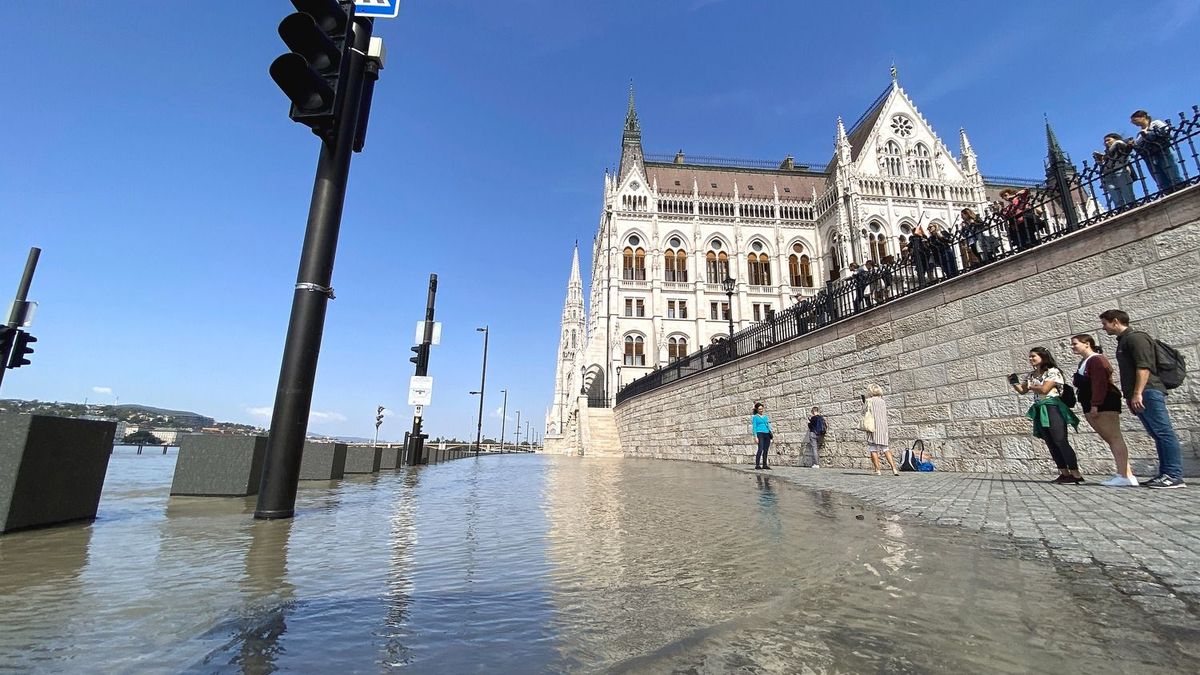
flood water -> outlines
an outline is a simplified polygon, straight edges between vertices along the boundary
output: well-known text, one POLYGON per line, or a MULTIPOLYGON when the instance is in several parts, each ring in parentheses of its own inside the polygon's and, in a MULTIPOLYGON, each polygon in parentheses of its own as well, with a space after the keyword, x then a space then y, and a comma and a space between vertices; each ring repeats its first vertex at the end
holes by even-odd
POLYGON ((254 499, 169 498, 175 451, 166 456, 120 452, 112 457, 97 522, 0 536, 0 669, 27 672, 377 672, 398 669, 421 673, 654 672, 916 672, 1188 672, 1195 666, 1169 637, 1154 631, 1138 607, 1082 573, 1064 571, 1008 542, 899 520, 829 493, 803 490, 772 478, 690 463, 513 455, 484 457, 339 481, 303 483, 293 521, 253 521, 254 499))

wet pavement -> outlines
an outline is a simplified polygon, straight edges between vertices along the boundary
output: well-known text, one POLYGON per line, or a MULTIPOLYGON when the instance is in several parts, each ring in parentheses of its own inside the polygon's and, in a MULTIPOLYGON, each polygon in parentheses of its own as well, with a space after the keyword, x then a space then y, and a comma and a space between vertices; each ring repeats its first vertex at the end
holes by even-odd
MULTIPOLYGON (((1060 509, 1056 493, 942 474, 881 478, 799 468, 758 474, 683 462, 514 455, 483 457, 347 480, 303 483, 293 521, 253 521, 254 499, 169 498, 173 456, 113 456, 97 522, 0 536, 0 669, 27 672, 385 672, 454 673, 619 672, 744 673, 1184 672, 1194 670, 1200 635, 1186 596, 1144 566, 1071 560, 1052 544, 983 527, 1005 517, 1020 523, 1022 499, 1039 496, 1029 520, 1038 528, 1042 509, 1060 509), (937 527, 937 511, 961 524, 937 527)), ((1084 542, 1087 528, 1067 520, 1059 527, 1084 542)), ((1182 508, 1194 498, 1174 494, 1182 508)))

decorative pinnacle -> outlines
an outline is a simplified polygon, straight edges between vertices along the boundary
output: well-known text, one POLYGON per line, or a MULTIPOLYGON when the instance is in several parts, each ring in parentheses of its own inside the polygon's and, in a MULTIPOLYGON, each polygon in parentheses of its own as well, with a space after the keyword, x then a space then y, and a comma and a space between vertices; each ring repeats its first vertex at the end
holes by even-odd
POLYGON ((640 130, 635 105, 635 93, 633 81, 630 79, 627 113, 625 124, 625 132, 639 132, 640 130))

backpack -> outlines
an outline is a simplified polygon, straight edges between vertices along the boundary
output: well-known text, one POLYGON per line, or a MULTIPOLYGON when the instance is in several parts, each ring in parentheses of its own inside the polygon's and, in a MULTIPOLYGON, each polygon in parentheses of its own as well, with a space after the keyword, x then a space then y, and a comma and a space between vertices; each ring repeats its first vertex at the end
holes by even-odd
POLYGON ((930 472, 934 470, 934 465, 930 462, 924 460, 924 442, 919 439, 913 443, 912 449, 905 449, 899 469, 901 471, 930 472))
POLYGON ((1163 383, 1164 387, 1168 389, 1175 389, 1182 385, 1186 374, 1186 361, 1184 357, 1178 350, 1151 336, 1146 334, 1153 344, 1155 349, 1155 358, 1156 364, 1155 373, 1163 383))
POLYGON ((1077 404, 1077 398, 1075 389, 1072 385, 1064 383, 1060 394, 1060 400, 1069 408, 1074 408, 1077 404))

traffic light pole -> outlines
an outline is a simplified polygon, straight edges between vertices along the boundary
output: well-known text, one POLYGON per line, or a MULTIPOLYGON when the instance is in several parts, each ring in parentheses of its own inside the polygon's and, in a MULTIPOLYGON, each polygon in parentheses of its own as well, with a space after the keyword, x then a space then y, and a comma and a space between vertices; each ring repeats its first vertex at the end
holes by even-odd
POLYGON ((353 50, 348 50, 349 63, 344 95, 331 138, 324 139, 318 163, 272 417, 255 516, 260 519, 289 518, 293 516, 301 461, 328 301, 334 296, 331 281, 364 80, 365 64, 372 28, 371 19, 355 18, 352 27, 353 50))
POLYGON ((31 247, 27 259, 26 265, 15 296, 5 328, 5 333, 14 333, 14 339, 0 341, 0 383, 2 383, 6 367, 9 362, 12 348, 15 342, 15 333, 25 321, 28 306, 27 299, 32 280, 40 256, 41 248, 31 247))
MULTIPOLYGON (((435 303, 437 287, 437 274, 431 274, 429 284, 426 310, 422 341, 419 347, 415 371, 415 376, 426 376, 428 372, 428 364, 431 344, 433 338, 435 303)), ((407 464, 411 466, 427 463, 423 450, 424 437, 421 432, 422 428, 422 417, 419 405, 414 415, 412 430, 409 436, 409 446, 407 450, 407 464)))

